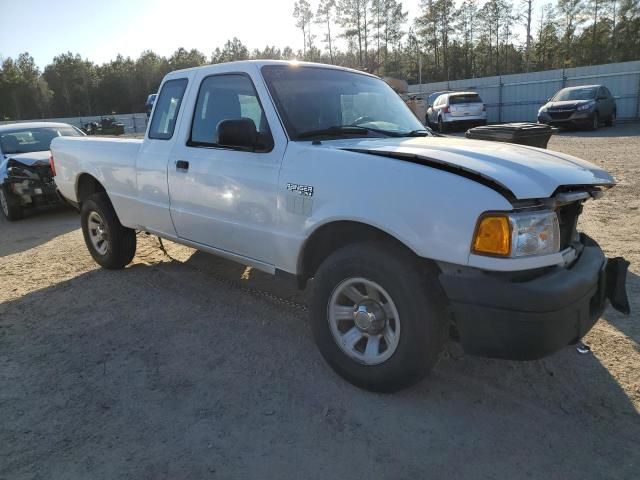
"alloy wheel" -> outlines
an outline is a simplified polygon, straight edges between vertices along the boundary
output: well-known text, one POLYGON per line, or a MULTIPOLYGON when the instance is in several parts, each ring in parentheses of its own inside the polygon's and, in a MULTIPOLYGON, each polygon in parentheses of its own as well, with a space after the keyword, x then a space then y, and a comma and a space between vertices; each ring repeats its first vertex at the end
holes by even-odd
POLYGON ((384 288, 375 282, 361 277, 344 279, 334 290, 328 304, 328 319, 331 332, 337 345, 346 355, 360 363, 367 365, 376 365, 384 362, 390 358, 397 349, 400 336, 400 320, 397 308, 390 296, 384 288))

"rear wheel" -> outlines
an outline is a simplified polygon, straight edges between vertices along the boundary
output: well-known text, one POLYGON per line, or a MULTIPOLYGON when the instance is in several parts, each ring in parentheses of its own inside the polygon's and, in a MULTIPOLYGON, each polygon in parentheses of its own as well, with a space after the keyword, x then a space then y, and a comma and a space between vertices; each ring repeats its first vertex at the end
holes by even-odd
POLYGON ((442 117, 438 117, 438 131, 441 133, 445 133, 446 129, 446 127, 442 119, 442 117))
POLYGON ((5 184, 0 187, 0 208, 3 214, 8 221, 13 221, 21 219, 24 215, 24 211, 20 204, 19 200, 8 189, 5 184))
POLYGON ((81 204, 81 223, 85 242, 89 251, 96 262, 103 267, 109 269, 121 269, 131 262, 136 250, 136 235, 133 229, 122 226, 108 197, 105 193, 98 193, 91 196, 81 204))
POLYGON ((394 391, 417 382, 427 374, 435 362, 444 342, 447 324, 446 301, 438 282, 435 267, 424 269, 418 267, 414 256, 393 246, 382 243, 361 243, 342 248, 326 259, 315 275, 311 303, 311 321, 315 340, 321 353, 334 370, 345 379, 362 388, 375 391, 394 391))

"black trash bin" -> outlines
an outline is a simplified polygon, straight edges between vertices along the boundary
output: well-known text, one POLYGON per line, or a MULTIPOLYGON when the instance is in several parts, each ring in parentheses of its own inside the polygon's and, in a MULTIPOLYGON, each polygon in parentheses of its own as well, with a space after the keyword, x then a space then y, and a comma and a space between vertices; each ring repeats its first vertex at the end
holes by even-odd
POLYGON ((509 123, 507 124, 489 125, 476 127, 468 130, 465 134, 466 138, 473 139, 512 143, 525 145, 542 148, 546 148, 549 140, 556 130, 548 125, 537 123, 509 123))

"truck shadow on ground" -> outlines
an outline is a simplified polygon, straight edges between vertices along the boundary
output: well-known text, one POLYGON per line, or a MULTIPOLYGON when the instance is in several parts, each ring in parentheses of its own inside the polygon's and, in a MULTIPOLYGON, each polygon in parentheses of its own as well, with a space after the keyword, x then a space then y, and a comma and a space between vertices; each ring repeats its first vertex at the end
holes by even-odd
POLYGON ((631 311, 630 315, 623 315, 612 308, 608 307, 603 316, 605 320, 619 331, 628 337, 634 342, 636 350, 640 353, 640 276, 632 272, 627 272, 627 293, 630 305, 631 311))
POLYGON ((388 396, 358 390, 335 375, 324 362, 313 343, 305 311, 244 290, 264 291, 300 303, 306 298, 287 284, 203 253, 196 253, 185 263, 175 261, 151 265, 136 264, 123 271, 96 270, 0 305, 3 392, 0 401, 4 419, 0 442, 4 447, 0 476, 10 478, 22 476, 128 478, 193 478, 212 474, 249 478, 422 478, 427 471, 435 478, 518 478, 543 476, 550 478, 580 478, 632 478, 637 472, 640 416, 620 386, 594 355, 578 355, 571 347, 545 360, 521 363, 449 355, 442 358, 429 378, 412 388, 388 396))
POLYGON ((69 207, 61 205, 60 206, 44 207, 26 211, 25 218, 10 223, 0 212, 0 257, 22 252, 47 242, 53 238, 80 228, 80 221, 77 213, 69 207))

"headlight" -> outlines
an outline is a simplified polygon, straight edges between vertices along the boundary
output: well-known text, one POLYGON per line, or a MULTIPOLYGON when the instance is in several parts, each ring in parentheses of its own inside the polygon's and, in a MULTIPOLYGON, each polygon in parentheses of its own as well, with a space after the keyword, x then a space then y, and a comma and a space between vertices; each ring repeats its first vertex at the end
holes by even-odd
POLYGON ((577 109, 579 111, 584 111, 592 109, 594 107, 595 103, 591 102, 586 104, 578 106, 577 109))
POLYGON ((519 257, 550 254, 558 252, 560 248, 560 234, 556 212, 531 212, 504 214, 498 213, 485 214, 479 218, 471 248, 473 253, 506 257, 519 257))

